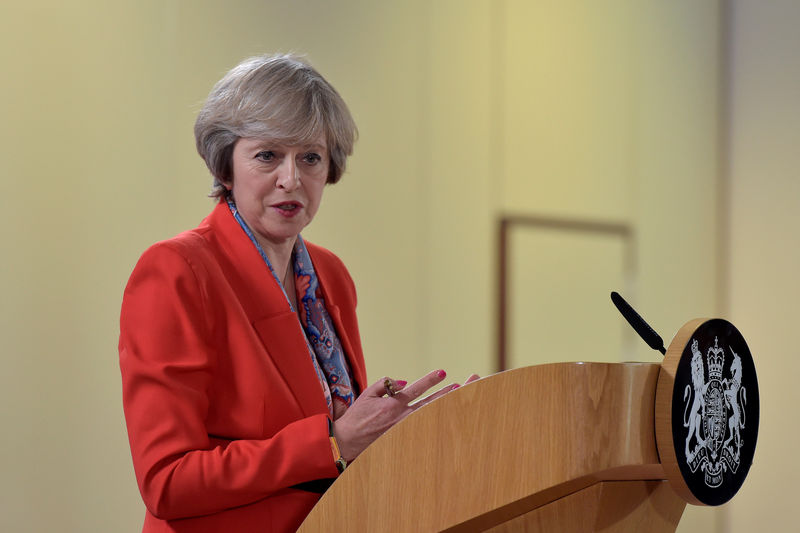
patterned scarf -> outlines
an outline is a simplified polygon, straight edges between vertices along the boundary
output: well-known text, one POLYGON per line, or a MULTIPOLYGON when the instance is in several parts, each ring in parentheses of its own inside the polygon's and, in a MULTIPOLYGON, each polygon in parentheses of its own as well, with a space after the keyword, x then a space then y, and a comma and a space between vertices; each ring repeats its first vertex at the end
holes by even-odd
MULTIPOLYGON (((306 342, 313 365, 323 390, 330 415, 336 420, 353 403, 355 396, 349 367, 345 355, 322 296, 319 282, 309 255, 302 238, 298 235, 292 254, 295 279, 295 287, 299 309, 299 321, 305 333, 306 342)), ((227 202, 232 214, 258 251, 274 279, 282 290, 292 311, 295 311, 282 284, 265 253, 252 232, 239 213, 233 200, 229 198, 227 202)))

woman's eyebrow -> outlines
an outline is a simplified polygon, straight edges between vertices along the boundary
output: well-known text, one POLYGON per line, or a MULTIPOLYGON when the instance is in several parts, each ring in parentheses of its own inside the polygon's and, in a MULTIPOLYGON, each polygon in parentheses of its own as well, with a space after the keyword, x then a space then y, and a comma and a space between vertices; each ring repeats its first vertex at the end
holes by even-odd
POLYGON ((266 139, 256 141, 255 148, 262 149, 271 149, 269 150, 283 149, 293 147, 298 147, 303 150, 310 150, 323 151, 327 150, 326 145, 319 143, 312 142, 310 143, 297 143, 299 144, 288 143, 276 140, 266 139))
POLYGON ((306 144, 301 147, 305 150, 310 150, 323 151, 327 149, 324 145, 316 143, 312 143, 310 144, 306 144))

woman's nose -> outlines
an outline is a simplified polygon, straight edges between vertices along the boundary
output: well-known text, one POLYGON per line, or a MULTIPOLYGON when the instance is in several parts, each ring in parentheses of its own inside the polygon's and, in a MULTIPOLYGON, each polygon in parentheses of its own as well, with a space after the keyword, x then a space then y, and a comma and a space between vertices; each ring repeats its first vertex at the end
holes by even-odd
POLYGON ((286 163, 278 169, 279 175, 276 184, 278 187, 287 191, 292 191, 300 185, 300 179, 299 170, 297 165, 293 158, 286 158, 286 163))

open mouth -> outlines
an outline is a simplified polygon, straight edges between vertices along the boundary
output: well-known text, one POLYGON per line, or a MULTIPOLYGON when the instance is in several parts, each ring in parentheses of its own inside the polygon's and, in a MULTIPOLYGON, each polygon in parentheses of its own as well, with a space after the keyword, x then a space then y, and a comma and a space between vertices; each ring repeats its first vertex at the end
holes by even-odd
POLYGON ((298 202, 282 202, 271 206, 278 210, 281 214, 286 215, 291 215, 297 212, 303 206, 298 202))

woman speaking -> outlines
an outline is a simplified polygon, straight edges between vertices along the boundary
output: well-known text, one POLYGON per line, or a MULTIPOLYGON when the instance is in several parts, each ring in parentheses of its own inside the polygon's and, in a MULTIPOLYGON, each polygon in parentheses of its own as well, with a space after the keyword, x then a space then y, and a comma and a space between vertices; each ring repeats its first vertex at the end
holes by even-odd
POLYGON ((298 57, 279 55, 250 58, 232 69, 214 86, 194 125, 197 149, 213 175, 215 207, 198 227, 150 247, 138 261, 123 294, 119 348, 125 415, 137 481, 147 510, 144 525, 145 532, 294 532, 331 481, 375 439, 415 409, 459 386, 453 383, 412 404, 446 376, 442 370, 432 372, 413 383, 385 378, 368 385, 356 317, 356 289, 343 263, 332 252, 303 240, 299 233, 313 220, 322 200, 325 185, 340 180, 356 137, 356 126, 342 98, 319 73, 298 57))

